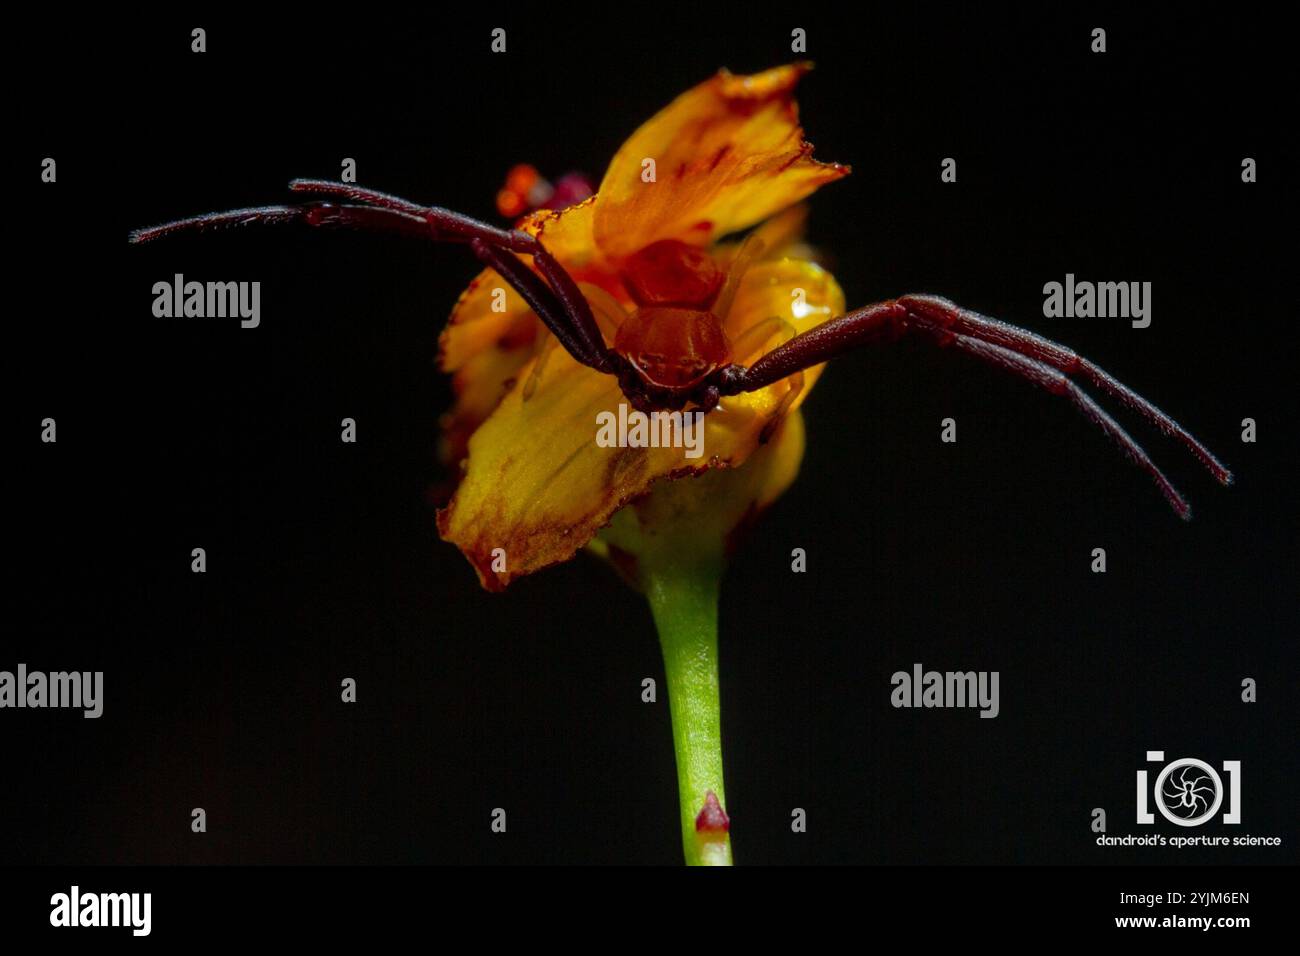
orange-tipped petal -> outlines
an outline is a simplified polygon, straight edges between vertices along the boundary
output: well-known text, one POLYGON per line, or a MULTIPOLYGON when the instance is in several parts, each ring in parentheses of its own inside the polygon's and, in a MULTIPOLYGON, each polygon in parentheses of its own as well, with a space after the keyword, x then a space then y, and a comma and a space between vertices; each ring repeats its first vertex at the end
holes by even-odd
POLYGON ((804 141, 792 92, 809 64, 792 64, 745 77, 724 71, 685 93, 638 129, 615 155, 598 190, 594 226, 594 240, 604 255, 615 258, 628 255, 658 239, 674 238, 704 245, 725 234, 747 228, 805 198, 821 185, 847 175, 849 167, 813 160, 811 145, 804 141), (654 160, 654 182, 647 182, 647 160, 654 160))

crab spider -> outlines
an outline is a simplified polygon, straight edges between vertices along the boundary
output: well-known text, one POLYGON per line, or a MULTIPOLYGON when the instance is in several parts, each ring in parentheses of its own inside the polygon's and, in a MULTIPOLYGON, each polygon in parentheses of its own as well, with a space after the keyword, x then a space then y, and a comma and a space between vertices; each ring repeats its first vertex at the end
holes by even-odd
POLYGON ((255 223, 303 222, 316 227, 341 227, 409 235, 418 239, 465 243, 483 263, 497 271, 519 294, 576 362, 614 377, 630 403, 640 411, 677 410, 691 404, 707 414, 726 396, 751 392, 790 378, 791 385, 764 437, 796 396, 802 371, 861 346, 891 343, 909 332, 960 350, 1068 400, 1149 475, 1179 517, 1191 517, 1187 502, 1134 439, 1075 382, 1076 377, 1110 396, 1186 447, 1221 484, 1230 485, 1233 476, 1208 449, 1169 416, 1098 367, 1067 348, 1028 331, 960 307, 939 296, 911 294, 858 308, 786 340, 746 367, 733 361, 737 354, 721 325, 753 247, 744 245, 725 274, 705 251, 676 240, 660 240, 632 254, 622 266, 622 279, 637 307, 629 315, 613 317, 618 324, 612 344, 607 344, 588 300, 572 277, 535 236, 519 230, 504 230, 446 209, 422 206, 382 192, 331 181, 299 179, 290 182, 290 190, 326 198, 295 205, 254 207, 193 217, 131 232, 130 242, 144 242, 186 231, 201 231, 255 223), (518 258, 531 255, 534 269, 518 258))

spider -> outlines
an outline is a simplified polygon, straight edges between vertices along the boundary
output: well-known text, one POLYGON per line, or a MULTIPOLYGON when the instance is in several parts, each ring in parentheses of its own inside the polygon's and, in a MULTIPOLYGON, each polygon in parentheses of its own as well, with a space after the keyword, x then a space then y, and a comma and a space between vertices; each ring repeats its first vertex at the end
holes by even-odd
POLYGON ((1191 811, 1187 816, 1194 816, 1205 812, 1209 806, 1209 801, 1204 794, 1214 795, 1214 790, 1203 785, 1211 780, 1208 776, 1201 774, 1189 780, 1186 775, 1189 768, 1185 767, 1176 780, 1167 781, 1163 795, 1166 803, 1172 810, 1187 809, 1191 811), (1172 799, 1177 801, 1169 804, 1172 799))
POLYGON ((724 398, 792 379, 773 424, 795 396, 801 372, 858 347, 891 343, 911 332, 940 346, 953 347, 1068 400, 1149 475, 1179 517, 1190 519, 1190 506, 1137 442, 1073 380, 1078 377, 1118 401, 1164 433, 1176 438, 1226 487, 1233 476, 1206 447, 1164 412, 1074 351, 1021 328, 976 313, 933 294, 910 294, 858 308, 784 341, 748 366, 737 364, 722 323, 744 268, 756 253, 752 243, 743 246, 725 273, 704 250, 674 239, 656 241, 627 258, 621 275, 637 308, 620 319, 611 345, 607 345, 591 306, 572 277, 535 236, 517 229, 502 229, 447 209, 425 206, 356 185, 323 180, 294 179, 289 190, 321 197, 301 204, 245 208, 187 218, 131 232, 130 242, 140 243, 188 231, 202 231, 256 223, 304 222, 312 227, 338 227, 401 234, 429 241, 467 244, 476 257, 510 283, 575 361, 614 378, 631 405, 642 412, 678 410, 690 405, 707 414, 724 398), (536 272, 518 258, 531 255, 536 272))

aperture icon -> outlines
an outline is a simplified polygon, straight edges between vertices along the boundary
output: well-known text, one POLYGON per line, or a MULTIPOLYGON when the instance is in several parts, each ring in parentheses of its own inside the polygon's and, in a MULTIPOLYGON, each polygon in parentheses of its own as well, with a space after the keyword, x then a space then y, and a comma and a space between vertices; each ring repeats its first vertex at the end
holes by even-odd
POLYGON ((1157 778, 1155 789, 1156 805, 1168 820, 1182 826, 1196 826, 1215 816, 1222 802, 1223 790, 1221 778, 1209 764, 1194 758, 1183 758, 1167 765, 1157 778))
MULTIPOLYGON (((1224 761, 1223 768, 1229 782, 1230 794, 1217 770, 1208 763, 1196 758, 1184 757, 1168 762, 1156 777, 1153 790, 1155 806, 1168 821, 1182 827, 1196 827, 1208 822, 1219 813, 1226 795, 1230 798, 1222 822, 1226 824, 1240 824, 1240 761, 1224 761)), ((1137 823, 1152 824, 1156 818, 1148 810, 1148 772, 1140 769, 1137 774, 1137 823)), ((1147 751, 1148 762, 1164 761, 1164 751, 1147 751)))

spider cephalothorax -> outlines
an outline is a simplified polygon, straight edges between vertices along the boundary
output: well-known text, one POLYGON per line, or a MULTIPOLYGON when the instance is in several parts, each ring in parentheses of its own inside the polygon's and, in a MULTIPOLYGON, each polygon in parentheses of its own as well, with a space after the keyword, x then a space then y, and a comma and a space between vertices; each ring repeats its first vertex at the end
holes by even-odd
POLYGON ((612 344, 610 360, 615 364, 621 390, 640 411, 677 410, 691 404, 710 412, 718 403, 723 370, 732 367, 733 349, 723 327, 739 283, 757 248, 757 240, 742 247, 726 271, 704 250, 680 240, 659 240, 630 255, 621 265, 619 275, 636 308, 621 318, 612 344))
MULTIPOLYGON (((640 411, 675 410, 691 405, 710 413, 725 396, 755 391, 789 378, 792 384, 762 435, 770 435, 799 389, 801 372, 862 345, 888 343, 908 333, 918 333, 940 346, 951 346, 1069 400, 1085 417, 1104 431, 1152 478, 1180 518, 1190 517, 1190 507, 1138 443, 1073 380, 1079 378, 1109 395, 1165 433, 1179 440, 1223 485, 1231 483, 1231 474, 1204 445, 1158 408, 1073 351, 1030 332, 959 307, 933 295, 907 295, 854 310, 785 340, 746 367, 733 362, 734 356, 745 354, 736 342, 729 342, 722 325, 746 267, 760 250, 757 238, 743 243, 724 271, 706 251, 677 240, 659 240, 627 256, 619 272, 635 308, 629 315, 616 305, 604 317, 618 326, 608 342, 577 282, 534 235, 518 230, 504 230, 445 209, 422 206, 385 193, 330 181, 294 180, 289 189, 331 198, 299 205, 257 207, 195 217, 133 232, 130 241, 143 242, 181 231, 210 229, 253 223, 302 221, 308 224, 395 232, 427 240, 463 243, 516 290, 575 361, 616 378, 627 400, 640 411), (532 256, 531 268, 519 256, 532 256)), ((770 338, 765 323, 782 321, 773 317, 742 333, 760 345, 770 338)))

